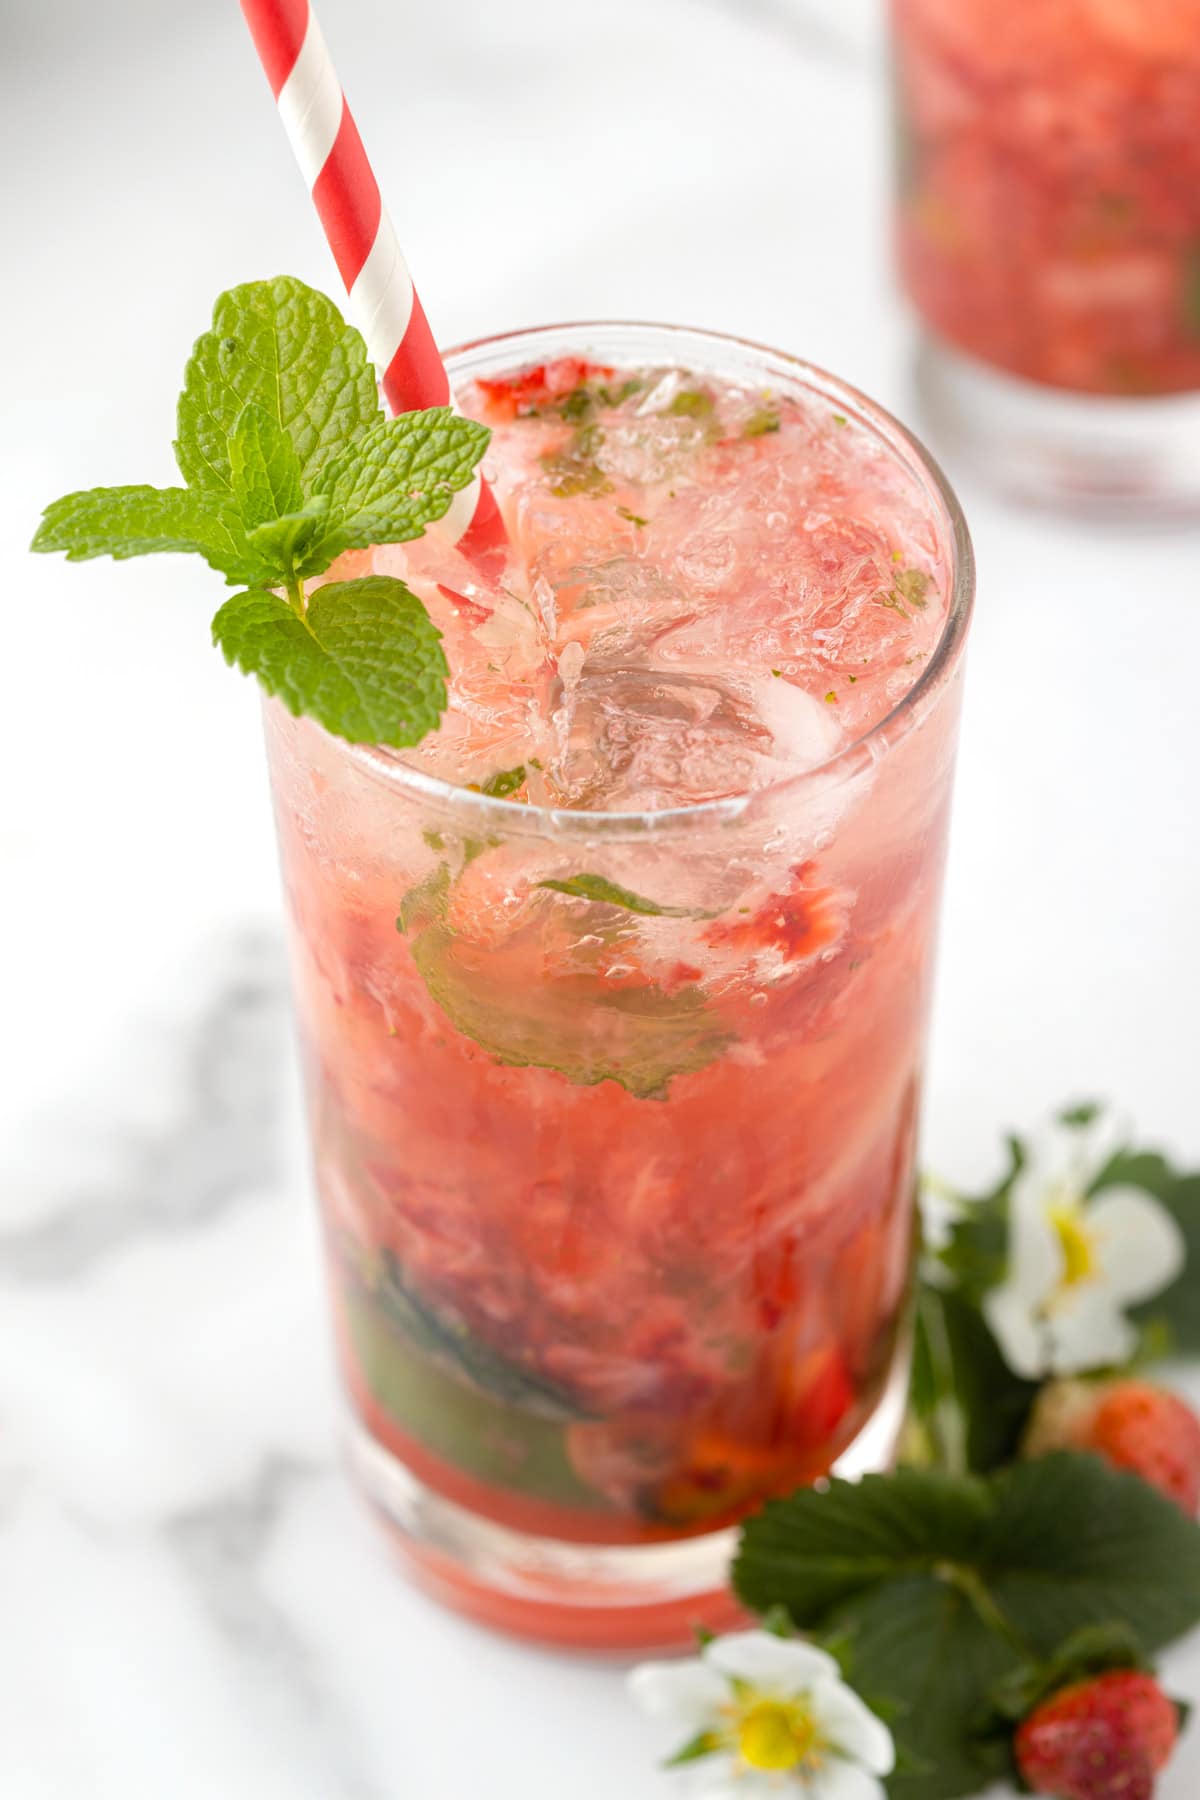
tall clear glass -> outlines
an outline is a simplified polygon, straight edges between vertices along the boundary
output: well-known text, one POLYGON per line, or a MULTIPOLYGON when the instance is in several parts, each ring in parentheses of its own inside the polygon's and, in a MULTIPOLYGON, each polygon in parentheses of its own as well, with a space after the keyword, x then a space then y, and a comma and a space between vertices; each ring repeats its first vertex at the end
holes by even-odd
POLYGON ((1036 499, 1066 499, 1144 511, 1192 511, 1200 504, 1200 0, 892 0, 896 110, 897 243, 901 275, 925 330, 918 373, 935 434, 1017 492, 1036 499))
POLYGON ((906 1318, 922 1067, 973 570, 965 524, 941 474, 901 426, 853 390, 806 364, 740 341, 658 327, 593 325, 517 333, 467 347, 449 359, 456 384, 567 355, 623 367, 679 365, 783 393, 820 396, 915 493, 948 595, 941 638, 885 718, 822 766, 741 797, 645 814, 546 810, 450 785, 385 752, 348 745, 269 703, 266 724, 336 1335, 349 1402, 351 1456, 358 1477, 424 1581, 453 1603, 504 1628, 575 1645, 635 1646, 669 1641, 700 1616, 720 1624, 732 1526, 765 1499, 841 1467, 884 1466, 892 1449, 906 1377, 906 1318), (786 945, 786 979, 763 969, 777 945, 786 945))

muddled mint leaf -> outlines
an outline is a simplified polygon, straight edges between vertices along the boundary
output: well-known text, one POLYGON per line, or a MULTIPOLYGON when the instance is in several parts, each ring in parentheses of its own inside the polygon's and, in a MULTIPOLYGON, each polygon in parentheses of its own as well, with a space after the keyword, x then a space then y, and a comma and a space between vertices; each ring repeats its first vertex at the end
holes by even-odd
POLYGON ((921 1766, 889 1782, 892 1800, 958 1800, 1003 1771, 1006 1749, 982 1729, 995 1695, 1025 1664, 1053 1660, 1073 1633, 1116 1620, 1153 1652, 1200 1620, 1200 1527, 1140 1479, 1089 1456, 1062 1454, 1011 1466, 985 1480, 912 1470, 806 1490, 772 1503, 744 1526, 733 1578, 737 1593, 755 1611, 782 1602, 801 1630, 849 1634, 855 1687, 896 1707, 898 1737, 921 1766))
POLYGON ((510 769, 497 771, 480 784, 479 791, 484 795, 495 798, 507 798, 519 790, 526 780, 526 769, 524 765, 518 765, 510 769))
POLYGON ((667 410, 670 415, 706 420, 712 416, 715 410, 715 400, 711 393, 703 389, 683 389, 674 395, 667 410))
POLYGON ((485 1342, 449 1307, 424 1296, 406 1277, 393 1253, 383 1251, 371 1282, 376 1302, 389 1319, 419 1349, 443 1363, 449 1370, 487 1394, 550 1419, 569 1420, 593 1416, 576 1399, 569 1388, 485 1342))
POLYGON ((489 428, 455 414, 445 407, 388 418, 365 432, 323 470, 317 489, 330 500, 330 527, 321 551, 329 560, 346 549, 401 542, 420 536, 426 526, 445 515, 455 494, 469 484, 491 436, 489 428))
POLYGON ((36 552, 63 552, 73 561, 107 555, 119 560, 152 553, 189 552, 201 554, 214 569, 240 580, 255 578, 246 574, 248 563, 245 535, 233 504, 178 488, 159 489, 148 485, 91 489, 67 495, 47 506, 31 547, 36 552))
POLYGON ((542 454, 540 461, 550 480, 550 491, 561 498, 581 494, 601 495, 612 491, 613 483, 601 467, 597 459, 604 442, 604 431, 597 423, 590 423, 578 430, 562 450, 542 454))
POLYGON ((184 478, 192 488, 229 494, 234 489, 230 439, 246 406, 257 403, 281 426, 293 445, 304 481, 309 488, 324 465, 382 417, 374 373, 361 335, 344 321, 331 300, 291 276, 237 286, 216 300, 212 328, 198 339, 185 373, 185 385, 178 404, 176 458, 184 478))
MULTIPOLYGON (((407 892, 400 901, 396 921, 396 928, 402 934, 420 930, 445 917, 446 905, 451 885, 449 866, 442 862, 431 874, 407 892)), ((444 845, 440 834, 426 834, 439 840, 430 847, 440 850, 444 845)))
POLYGON ((765 406, 750 414, 742 428, 742 437, 750 439, 779 431, 781 424, 781 416, 777 407, 765 406))
POLYGON ((294 446, 279 422, 260 404, 255 401, 242 409, 228 443, 233 497, 247 530, 298 511, 304 502, 299 461, 294 446))
POLYGON ((560 1420, 537 1416, 522 1404, 511 1404, 464 1378, 464 1372, 421 1348, 409 1334, 395 1308, 347 1269, 343 1275, 341 1299, 358 1376, 395 1426, 429 1452, 471 1476, 510 1491, 531 1495, 549 1504, 603 1510, 606 1502, 575 1473, 568 1453, 567 1426, 560 1420))
POLYGON ((925 572, 914 568, 899 568, 893 573, 891 589, 875 596, 876 604, 895 611, 905 617, 911 617, 913 610, 924 610, 933 579, 925 572))
POLYGON ((585 973, 537 981, 505 980, 499 964, 493 969, 443 924, 432 923, 412 941, 412 956, 433 1000, 453 1026, 501 1064, 555 1070, 577 1085, 592 1086, 611 1079, 639 1099, 664 1099, 672 1079, 707 1066, 727 1048, 733 1037, 697 987, 688 986, 671 993, 652 985, 610 989, 585 973))
POLYGON ((617 906, 634 913, 645 915, 683 918, 696 916, 689 909, 662 905, 635 893, 599 875, 586 872, 566 879, 547 879, 538 883, 538 887, 576 898, 617 906))
POLYGON ((212 636, 229 662, 252 674, 293 713, 310 715, 330 732, 351 741, 398 747, 414 745, 437 725, 446 704, 447 668, 438 633, 418 598, 396 579, 374 576, 355 581, 329 584, 313 594, 302 616, 275 594, 256 589, 233 596, 216 614, 212 636))

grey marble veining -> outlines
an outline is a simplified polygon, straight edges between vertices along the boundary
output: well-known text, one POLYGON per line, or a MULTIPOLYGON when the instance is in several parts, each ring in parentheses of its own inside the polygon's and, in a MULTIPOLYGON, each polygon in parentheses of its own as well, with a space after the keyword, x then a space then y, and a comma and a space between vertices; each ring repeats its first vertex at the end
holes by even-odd
POLYGON ((99 1188, 82 1181, 58 1196, 45 1215, 0 1232, 0 1283, 53 1283, 71 1280, 129 1244, 150 1234, 173 1235, 202 1228, 233 1206, 268 1191, 281 1172, 278 1136, 288 1031, 286 985, 279 940, 265 929, 247 928, 230 935, 217 954, 209 998, 168 1051, 177 1063, 178 1109, 161 1127, 113 1145, 115 1171, 99 1188))
POLYGON ((297 1492, 337 1479, 335 1469, 272 1455, 241 1490, 216 1496, 167 1520, 162 1532, 202 1607, 239 1669, 247 1704, 270 1714, 296 1761, 303 1764, 316 1791, 332 1800, 383 1800, 396 1789, 394 1780, 381 1784, 365 1765, 353 1729, 331 1687, 325 1660, 332 1648, 312 1645, 264 1583, 262 1564, 297 1492))

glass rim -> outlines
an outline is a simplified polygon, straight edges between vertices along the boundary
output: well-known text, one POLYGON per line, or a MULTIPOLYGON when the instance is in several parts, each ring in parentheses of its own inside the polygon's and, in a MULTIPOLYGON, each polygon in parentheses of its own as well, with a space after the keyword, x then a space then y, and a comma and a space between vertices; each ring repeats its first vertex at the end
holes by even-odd
POLYGON ((756 806, 850 779, 905 736, 954 670, 963 649, 975 599, 975 558, 969 530, 956 493, 938 462, 917 437, 888 410, 859 389, 810 361, 736 334, 639 320, 576 320, 497 332, 456 345, 444 354, 452 384, 458 365, 473 354, 503 348, 519 357, 537 343, 586 334, 656 334, 750 354, 781 370, 797 383, 829 399, 869 429, 893 456, 907 464, 945 516, 951 555, 951 598, 938 640, 916 680, 882 716, 823 761, 757 788, 724 798, 656 810, 600 811, 542 806, 488 795, 417 769, 382 747, 349 743, 339 746, 376 778, 468 817, 476 825, 487 822, 510 833, 526 830, 565 836, 633 836, 690 831, 742 818, 756 806))

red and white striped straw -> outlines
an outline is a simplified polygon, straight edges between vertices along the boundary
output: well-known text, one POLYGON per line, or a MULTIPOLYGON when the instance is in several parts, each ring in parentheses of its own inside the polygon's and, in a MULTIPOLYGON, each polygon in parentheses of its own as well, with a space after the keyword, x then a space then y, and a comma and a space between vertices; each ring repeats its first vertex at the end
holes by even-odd
MULTIPOLYGON (((321 31, 309 0, 241 0, 242 10, 359 325, 380 375, 386 401, 394 413, 452 403, 448 377, 321 31)), ((505 541, 504 523, 489 487, 478 476, 456 499, 438 528, 476 560, 505 541)))

